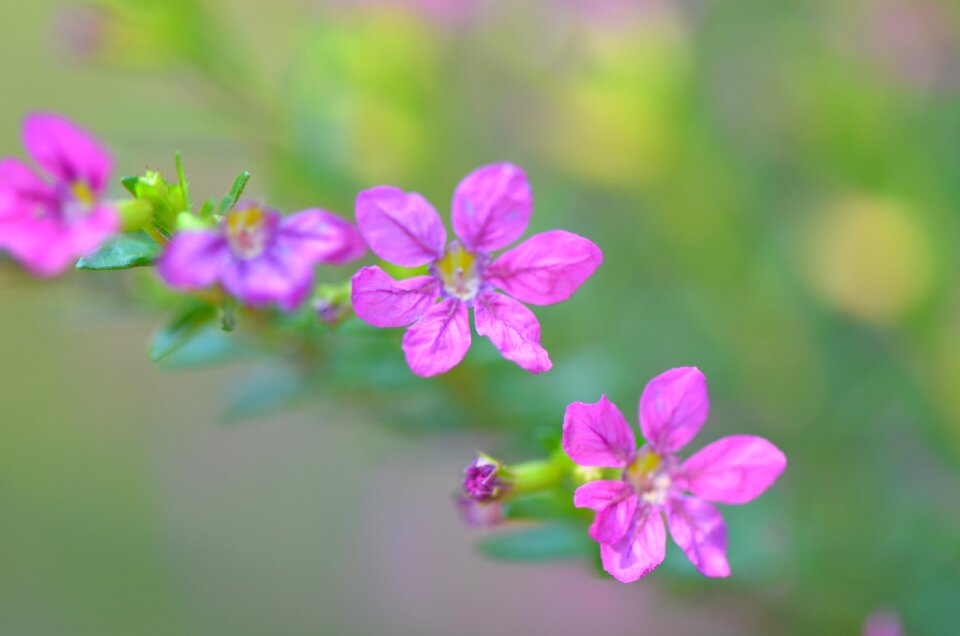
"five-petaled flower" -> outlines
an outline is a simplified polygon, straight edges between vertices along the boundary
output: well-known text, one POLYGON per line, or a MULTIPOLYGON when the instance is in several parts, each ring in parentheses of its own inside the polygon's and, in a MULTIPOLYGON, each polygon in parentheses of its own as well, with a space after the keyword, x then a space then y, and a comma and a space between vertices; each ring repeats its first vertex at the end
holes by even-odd
POLYGON ((589 535, 600 544, 603 568, 621 582, 637 581, 664 560, 666 536, 662 513, 666 514, 671 536, 701 573, 711 577, 728 577, 726 526, 719 512, 710 502, 741 505, 757 497, 779 477, 786 465, 785 455, 766 439, 740 434, 719 439, 683 461, 674 454, 693 439, 707 418, 709 402, 705 377, 697 368, 673 368, 650 381, 642 393, 639 408, 640 426, 647 443, 638 451, 633 432, 616 406, 604 396, 597 403, 570 403, 564 418, 562 445, 571 459, 582 466, 623 469, 619 480, 594 480, 579 486, 574 495, 574 505, 597 511, 589 535))
POLYGON ((49 182, 19 159, 8 157, 0 160, 0 247, 6 250, 33 273, 42 276, 56 275, 73 266, 77 258, 96 249, 119 228, 119 217, 114 207, 103 202, 102 198, 107 186, 111 169, 111 160, 108 154, 93 137, 64 118, 53 114, 33 114, 26 118, 23 130, 23 143, 33 160, 53 178, 49 182))
POLYGON ((362 238, 351 223, 323 210, 309 209, 284 217, 279 212, 250 203, 242 203, 226 214, 215 228, 186 230, 175 234, 158 263, 159 275, 174 288, 189 290, 203 289, 218 283, 229 293, 247 305, 256 307, 274 303, 284 310, 294 310, 309 294, 314 278, 314 266, 319 263, 342 264, 359 258, 367 250, 362 238))
POLYGON ((401 327, 410 325, 403 338, 403 349, 410 368, 418 375, 431 376, 449 371, 463 359, 472 342, 467 308, 473 307, 477 334, 489 337, 505 358, 534 373, 545 372, 553 366, 547 352, 540 344, 540 325, 533 313, 517 300, 536 305, 547 305, 568 299, 602 262, 602 251, 588 239, 556 229, 536 235, 493 260, 489 254, 517 240, 526 229, 532 210, 531 190, 523 170, 505 162, 478 168, 459 184, 453 197, 452 222, 457 239, 447 245, 447 232, 436 210, 420 195, 384 185, 362 192, 357 198, 356 217, 359 230, 375 255, 396 265, 413 268, 429 265, 429 274, 398 281, 376 266, 362 268, 352 278, 352 302, 358 317, 377 327, 401 327))

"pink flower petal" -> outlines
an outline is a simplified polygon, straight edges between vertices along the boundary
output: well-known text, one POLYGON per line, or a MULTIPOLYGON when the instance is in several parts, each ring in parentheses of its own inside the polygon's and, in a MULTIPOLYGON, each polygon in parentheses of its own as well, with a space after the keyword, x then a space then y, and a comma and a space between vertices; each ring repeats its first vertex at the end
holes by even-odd
POLYGON ((563 424, 562 445, 568 456, 579 465, 597 467, 625 467, 632 459, 636 450, 636 441, 633 433, 617 406, 604 396, 596 403, 588 403, 576 402, 569 405, 566 410, 563 424))
POLYGON ((203 289, 216 283, 230 257, 229 248, 226 238, 219 232, 204 230, 178 232, 167 246, 157 265, 159 275, 172 287, 180 289, 203 289))
POLYGON ((622 481, 598 480, 581 485, 574 493, 574 506, 585 507, 598 511, 589 533, 593 539, 601 543, 615 543, 625 535, 635 515, 638 500, 632 488, 622 481))
POLYGON ((408 328, 404 336, 402 345, 408 364, 413 372, 425 378, 449 371, 461 361, 470 347, 471 339, 467 307, 462 301, 449 299, 435 305, 423 315, 421 319, 408 328))
POLYGON ((595 511, 599 511, 624 499, 634 494, 633 489, 627 483, 617 480, 594 480, 579 486, 574 493, 574 506, 580 508, 588 508, 595 511))
POLYGON ((452 220, 454 231, 471 251, 489 252, 503 248, 519 238, 525 232, 532 210, 532 196, 526 176, 520 168, 507 162, 484 166, 474 171, 462 180, 455 191, 452 207, 452 220))
POLYGON ((329 212, 318 209, 308 209, 283 218, 280 223, 279 237, 285 247, 297 253, 298 257, 316 263, 345 264, 360 257, 366 252, 366 245, 355 226, 351 223, 329 212))
POLYGON ((400 281, 395 280, 377 266, 361 268, 352 278, 351 296, 353 307, 358 317, 370 324, 379 327, 399 327, 409 325, 419 318, 436 303, 439 291, 439 283, 433 276, 420 276, 400 281))
POLYGON ((757 497, 775 481, 786 467, 786 457, 778 448, 764 438, 746 435, 736 435, 722 438, 708 445, 687 459, 682 468, 688 487, 693 493, 705 500, 728 504, 740 504, 748 502, 757 497))
POLYGON ((640 399, 639 412, 641 429, 645 438, 658 453, 673 452, 685 446, 698 432, 706 420, 709 412, 709 402, 706 380, 702 373, 696 367, 682 367, 669 370, 651 380, 646 386, 640 399))
POLYGON ((249 306, 262 306, 275 303, 283 310, 291 311, 297 308, 305 299, 309 292, 313 282, 313 266, 288 253, 280 255, 267 251, 260 256, 246 260, 228 259, 221 273, 221 283, 228 292, 249 306))
POLYGON ((109 155, 95 138, 63 117, 52 114, 34 114, 26 118, 23 131, 23 142, 33 159, 47 171, 58 179, 68 183, 82 181, 99 194, 105 189, 111 170, 111 160, 109 155))
POLYGON ((561 230, 554 230, 535 235, 516 247, 504 253, 492 263, 485 273, 487 280, 521 301, 537 305, 546 305, 566 300, 592 275, 602 262, 603 258, 601 250, 589 240, 572 233, 561 230))
POLYGON ((446 243, 446 231, 436 210, 418 193, 407 193, 397 188, 386 186, 380 186, 360 193, 356 201, 356 218, 359 231, 371 249, 378 257, 395 264, 408 267, 417 267, 441 257, 446 243))
POLYGON ((220 277, 220 282, 229 293, 252 307, 259 307, 274 303, 286 311, 293 311, 305 300, 313 283, 313 266, 297 258, 290 253, 278 254, 267 250, 260 256, 246 260, 228 259, 220 277))
POLYGON ((613 544, 601 543, 601 557, 604 569, 620 582, 629 583, 640 579, 659 565, 665 557, 666 533, 662 517, 658 510, 649 506, 638 508, 628 529, 622 539, 613 544))
POLYGON ((547 371, 553 366, 547 352, 540 344, 540 326, 534 314, 523 305, 499 293, 487 292, 477 297, 474 308, 476 328, 478 334, 489 338, 505 358, 515 362, 521 367, 535 374, 547 371))
POLYGON ((688 558, 703 575, 710 577, 726 577, 730 575, 730 570, 726 555, 727 545, 726 527, 723 518, 717 509, 709 503, 693 497, 678 497, 671 500, 666 508, 670 533, 675 543, 683 549, 688 558))
POLYGON ((34 274, 40 276, 54 276, 72 268, 78 258, 98 248, 118 230, 119 220, 115 210, 108 206, 101 206, 86 217, 70 223, 65 223, 51 217, 36 217, 5 224, 2 229, 6 236, 2 243, 18 261, 34 274))
POLYGON ((44 181, 30 168, 20 160, 13 158, 6 158, 0 161, 0 217, 14 215, 31 215, 35 206, 42 202, 48 201, 53 202, 53 192, 51 186, 44 181))

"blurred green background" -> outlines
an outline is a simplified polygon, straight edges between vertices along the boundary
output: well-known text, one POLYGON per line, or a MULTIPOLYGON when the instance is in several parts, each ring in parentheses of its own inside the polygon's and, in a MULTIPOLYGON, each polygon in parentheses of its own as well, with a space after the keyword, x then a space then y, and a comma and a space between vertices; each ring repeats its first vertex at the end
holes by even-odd
POLYGON ((456 181, 479 164, 508 159, 528 170, 536 200, 531 232, 560 227, 589 236, 605 250, 606 263, 571 301, 537 311, 556 368, 545 376, 527 376, 478 338, 464 365, 442 379, 419 380, 405 370, 394 331, 380 340, 346 334, 294 408, 251 410, 261 387, 297 385, 288 368, 257 356, 227 366, 178 370, 152 366, 142 352, 159 315, 128 300, 143 281, 137 275, 76 273, 50 283, 29 279, 8 262, 0 264, 0 628, 3 634, 714 634, 855 634, 878 607, 901 614, 908 634, 960 634, 960 153, 960 7, 936 0, 531 1, 161 0, 88 4, 39 0, 0 5, 0 152, 20 155, 19 122, 29 110, 59 110, 94 132, 114 150, 118 176, 154 167, 171 172, 173 152, 182 151, 195 194, 218 196, 242 168, 255 175, 247 192, 289 211, 319 205, 351 217, 355 192, 384 182, 421 192, 446 216, 456 181), (786 452, 791 465, 775 487, 749 507, 726 508, 733 578, 720 582, 699 578, 672 545, 662 569, 630 587, 595 575, 591 557, 543 563, 490 561, 472 549, 479 532, 463 528, 451 503, 461 468, 479 447, 511 461, 541 454, 543 437, 557 434, 566 403, 608 395, 630 417, 645 381, 665 368, 698 364, 711 382, 713 416, 692 448, 732 432, 766 435, 786 452))

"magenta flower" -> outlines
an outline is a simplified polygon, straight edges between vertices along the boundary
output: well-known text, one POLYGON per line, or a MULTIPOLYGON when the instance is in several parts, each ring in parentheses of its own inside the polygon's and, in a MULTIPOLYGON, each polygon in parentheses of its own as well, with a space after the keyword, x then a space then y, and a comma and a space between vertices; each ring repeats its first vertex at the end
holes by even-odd
POLYGON ((640 427, 648 443, 638 450, 632 430, 616 406, 604 396, 597 403, 570 403, 564 418, 562 446, 571 459, 582 466, 623 469, 619 480, 593 480, 579 487, 574 494, 574 504, 598 512, 589 533, 600 545, 603 568, 621 582, 635 582, 661 564, 665 554, 664 512, 673 539, 702 574, 711 577, 729 577, 725 522, 711 502, 739 505, 753 500, 775 481, 787 465, 783 452, 763 438, 739 434, 716 440, 684 461, 674 454, 693 439, 707 418, 709 405, 705 376, 695 367, 673 368, 650 381, 642 393, 639 408, 640 427))
POLYGON ((408 327, 402 343, 408 365, 418 375, 431 376, 448 371, 461 361, 472 343, 467 309, 473 307, 477 334, 489 337, 504 357, 535 374, 549 370, 553 364, 540 342, 540 326, 534 314, 517 300, 536 305, 550 305, 568 299, 602 262, 601 250, 589 240, 566 231, 554 230, 538 234, 492 260, 490 254, 517 240, 526 229, 532 209, 530 186, 522 169, 510 164, 493 164, 475 170, 458 185, 453 198, 452 226, 459 239, 447 244, 447 232, 437 212, 421 195, 383 186, 362 192, 355 203, 358 228, 372 251, 382 259, 404 267, 418 267, 429 264, 429 274, 398 281, 376 266, 363 268, 352 278, 352 302, 358 317, 377 327, 408 327))
POLYGON ((159 274, 169 284, 177 289, 192 290, 203 289, 218 283, 229 293, 249 306, 260 306, 275 303, 288 312, 299 306, 309 293, 314 277, 314 266, 319 263, 343 264, 362 256, 366 248, 354 225, 330 213, 317 209, 310 209, 283 217, 276 211, 251 204, 241 204, 227 213, 216 228, 183 231, 176 234, 158 263, 159 274))
POLYGON ((61 116, 50 114, 33 114, 24 121, 23 142, 31 158, 52 177, 49 181, 18 159, 9 156, 0 161, 0 247, 7 250, 30 271, 41 276, 53 276, 70 268, 78 258, 96 249, 119 228, 119 217, 115 209, 102 201, 111 171, 111 158, 94 138, 61 116))

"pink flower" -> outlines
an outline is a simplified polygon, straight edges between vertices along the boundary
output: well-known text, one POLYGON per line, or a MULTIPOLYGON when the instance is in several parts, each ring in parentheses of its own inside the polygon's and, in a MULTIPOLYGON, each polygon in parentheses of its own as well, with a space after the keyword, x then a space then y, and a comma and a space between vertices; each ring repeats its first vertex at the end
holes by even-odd
POLYGON ((878 608, 871 612, 868 616, 862 628, 862 636, 903 636, 904 632, 902 621, 897 613, 889 609, 883 608, 878 608))
POLYGON ((47 180, 19 159, 8 157, 0 160, 0 247, 7 250, 30 271, 41 276, 56 275, 71 267, 78 258, 96 249, 119 228, 119 217, 114 208, 102 201, 111 171, 111 158, 94 138, 61 116, 49 114, 34 114, 26 118, 23 130, 23 142, 32 158, 52 179, 47 180))
POLYGON ((283 218, 277 211, 250 204, 241 204, 227 213, 216 228, 182 231, 174 236, 158 264, 159 275, 174 288, 189 290, 203 289, 218 283, 228 292, 249 306, 262 306, 272 302, 289 311, 300 305, 309 293, 314 279, 314 266, 319 263, 342 264, 360 257, 367 249, 353 224, 325 211, 312 208, 283 218))
POLYGON ((452 226, 459 239, 447 244, 447 232, 437 212, 421 195, 383 186, 362 192, 355 203, 358 228, 376 256, 403 267, 418 267, 429 264, 429 274, 398 281, 376 266, 361 269, 352 279, 352 302, 358 317, 377 327, 408 327, 402 343, 408 365, 419 376, 433 376, 450 370, 461 361, 472 343, 467 309, 473 307, 477 334, 489 337, 505 358, 534 373, 548 371, 552 365, 547 352, 540 344, 540 326, 534 314, 517 300, 536 305, 547 305, 568 299, 602 262, 602 251, 588 239, 556 229, 536 235, 493 260, 489 254, 517 240, 526 229, 532 209, 530 186, 521 168, 504 163, 479 168, 459 183, 453 198, 452 226), (509 296, 493 290, 500 288, 509 296))
POLYGON ((593 480, 579 487, 574 494, 574 504, 598 512, 589 534, 599 543, 604 569, 621 582, 635 582, 657 567, 664 559, 666 538, 663 513, 673 539, 702 574, 711 577, 729 577, 725 522, 711 502, 740 505, 757 497, 773 483, 786 467, 786 458, 780 450, 763 438, 744 435, 729 436, 713 442, 684 461, 674 454, 692 440, 707 418, 709 405, 705 376, 696 367, 673 368, 650 381, 642 394, 639 407, 640 428, 648 443, 638 450, 632 430, 616 406, 604 396, 597 403, 570 403, 564 418, 562 446, 571 459, 582 466, 623 469, 619 480, 593 480))

